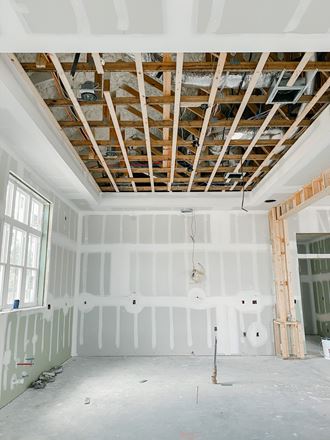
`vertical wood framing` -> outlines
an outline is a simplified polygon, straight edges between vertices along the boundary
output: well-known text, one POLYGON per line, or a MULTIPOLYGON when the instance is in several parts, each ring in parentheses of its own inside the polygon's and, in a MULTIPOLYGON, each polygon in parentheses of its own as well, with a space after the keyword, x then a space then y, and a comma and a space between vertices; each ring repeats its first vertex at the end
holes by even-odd
POLYGON ((290 265, 290 256, 287 224, 285 219, 278 219, 276 213, 276 207, 269 212, 269 221, 272 249, 273 265, 276 299, 276 318, 274 321, 274 327, 275 349, 276 354, 281 356, 285 359, 291 357, 300 358, 304 358, 304 349, 301 323, 296 320, 296 314, 293 290, 292 281, 292 275, 290 265))
POLYGON ((154 183, 153 168, 151 147, 150 132, 149 127, 146 97, 142 59, 141 53, 136 53, 135 56, 136 69, 137 77, 139 92, 141 108, 145 137, 147 154, 148 162, 151 191, 154 192, 154 183))

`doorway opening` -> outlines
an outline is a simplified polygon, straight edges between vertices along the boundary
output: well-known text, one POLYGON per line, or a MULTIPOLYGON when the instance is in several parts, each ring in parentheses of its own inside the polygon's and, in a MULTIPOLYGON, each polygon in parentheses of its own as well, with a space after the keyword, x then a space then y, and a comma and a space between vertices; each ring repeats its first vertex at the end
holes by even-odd
POLYGON ((301 233, 297 235, 297 242, 302 309, 302 319, 304 327, 306 344, 306 354, 316 356, 322 356, 321 338, 330 337, 330 234, 314 233, 301 233))

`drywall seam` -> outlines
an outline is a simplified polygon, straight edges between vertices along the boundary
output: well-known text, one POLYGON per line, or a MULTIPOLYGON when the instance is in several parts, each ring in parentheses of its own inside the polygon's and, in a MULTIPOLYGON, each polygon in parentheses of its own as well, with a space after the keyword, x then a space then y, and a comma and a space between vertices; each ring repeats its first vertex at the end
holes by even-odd
MULTIPOLYGON (((112 251, 123 251, 132 250, 132 243, 128 243, 116 242, 118 243, 104 244, 89 244, 85 243, 81 245, 81 253, 99 253, 107 251, 110 244, 112 251)), ((183 242, 179 243, 157 243, 157 251, 161 252, 164 251, 168 251, 174 247, 176 251, 182 251, 191 252, 191 243, 186 243, 183 242)), ((251 251, 251 243, 223 243, 221 246, 221 252, 230 251, 251 251)), ((219 251, 219 245, 211 243, 195 243, 195 249, 196 253, 204 251, 219 251)), ((145 251, 155 251, 155 243, 150 244, 148 243, 136 243, 135 245, 137 249, 145 251)), ((254 251, 270 251, 270 244, 264 244, 252 243, 254 251)))
POLYGON ((82 228, 83 216, 78 212, 77 235, 76 258, 75 276, 74 289, 74 303, 72 323, 72 339, 71 343, 72 343, 71 356, 77 356, 77 351, 78 319, 78 309, 80 284, 81 264, 81 246, 83 237, 82 236, 82 228))
MULTIPOLYGON (((178 216, 182 217, 183 215, 180 208, 172 209, 164 208, 154 209, 136 209, 136 210, 127 208, 123 209, 115 209, 108 207, 110 208, 101 210, 95 209, 93 211, 81 210, 78 212, 84 217, 91 217, 103 215, 106 216, 117 215, 134 216, 138 217, 146 215, 161 215, 178 216)), ((269 209, 262 210, 258 209, 247 212, 243 212, 239 209, 230 209, 206 207, 207 208, 194 208, 195 215, 212 214, 220 214, 224 212, 231 215, 246 217, 258 215, 263 216, 267 215, 269 209)), ((188 198, 184 192, 185 197, 182 201, 182 207, 189 207, 190 203, 193 199, 193 196, 188 196, 188 198)), ((121 193, 120 195, 116 195, 117 198, 121 197, 125 198, 125 193, 121 193)), ((201 198, 205 198, 204 192, 201 198)), ((146 201, 149 195, 145 195, 146 201)), ((143 204, 143 200, 141 196, 141 204, 143 204)), ((219 198, 219 193, 216 197, 219 198)), ((238 199, 239 203, 242 200, 238 199)), ((171 203, 170 199, 168 203, 171 203)), ((160 198, 158 194, 158 199, 160 198)))

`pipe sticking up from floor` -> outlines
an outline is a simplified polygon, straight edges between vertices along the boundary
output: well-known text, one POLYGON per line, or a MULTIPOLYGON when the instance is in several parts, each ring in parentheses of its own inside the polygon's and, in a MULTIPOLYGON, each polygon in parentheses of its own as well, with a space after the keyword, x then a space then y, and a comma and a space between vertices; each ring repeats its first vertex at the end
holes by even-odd
POLYGON ((217 328, 215 325, 214 330, 215 334, 214 345, 214 356, 213 371, 211 376, 211 380, 213 384, 217 384, 218 383, 217 380, 217 328))

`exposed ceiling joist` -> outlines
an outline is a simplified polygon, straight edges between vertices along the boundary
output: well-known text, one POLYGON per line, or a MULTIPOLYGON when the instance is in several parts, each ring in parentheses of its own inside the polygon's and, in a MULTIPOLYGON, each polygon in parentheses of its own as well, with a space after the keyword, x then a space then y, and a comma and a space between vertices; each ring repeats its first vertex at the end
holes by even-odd
MULTIPOLYGON (((255 146, 269 124, 269 123, 276 113, 280 108, 280 104, 274 104, 268 114, 262 125, 257 132, 247 149, 244 153, 242 157, 241 161, 237 166, 234 172, 237 173, 241 168, 248 157, 250 153, 255 146)), ((313 54, 310 52, 305 53, 294 72, 293 72, 288 81, 287 86, 293 86, 296 81, 302 72, 304 68, 313 54)), ((232 191, 238 183, 234 183, 231 188, 232 191)))
POLYGON ((244 187, 246 188, 253 182, 255 178, 257 178, 264 167, 268 166, 270 162, 274 155, 278 153, 279 150, 285 142, 285 140, 294 134, 295 129, 299 126, 299 122, 310 112, 313 107, 318 101, 323 94, 327 91, 330 86, 330 77, 323 85, 318 91, 311 102, 308 104, 306 106, 291 126, 284 135, 278 142, 274 149, 273 149, 255 172, 250 178, 244 187))
MULTIPOLYGON (((264 67, 264 72, 289 71, 294 71, 300 62, 292 61, 268 61, 264 67)), ((135 62, 119 62, 105 62, 103 67, 105 72, 128 72, 135 73, 136 67, 135 62)), ((176 72, 176 62, 144 62, 144 72, 162 72, 169 71, 176 72)), ((217 64, 214 62, 197 62, 185 62, 183 66, 183 70, 196 72, 201 71, 207 71, 214 72, 217 64)), ((238 64, 234 64, 227 62, 224 66, 223 71, 240 72, 251 72, 255 70, 257 66, 257 62, 247 62, 243 61, 238 64)), ((306 71, 312 71, 317 70, 326 72, 330 72, 330 62, 326 61, 310 61, 305 68, 306 71)), ((51 63, 47 63, 45 67, 37 67, 35 63, 24 63, 22 65, 24 70, 32 72, 35 71, 54 71, 54 67, 51 63)), ((76 71, 89 72, 94 70, 89 63, 78 63, 76 71)), ((63 71, 71 72, 72 63, 63 63, 63 71)))
MULTIPOLYGON (((208 95, 181 95, 181 100, 180 107, 199 107, 203 104, 207 104, 208 100, 208 95)), ((148 105, 159 105, 174 104, 174 95, 169 96, 148 96, 146 99, 148 105)), ((240 104, 243 98, 243 95, 228 95, 216 97, 214 103, 217 104, 226 104, 230 105, 235 104, 240 104)), ((121 96, 119 97, 114 97, 113 100, 115 106, 124 106, 138 104, 140 103, 139 97, 133 97, 121 96)), ((50 107, 55 107, 70 106, 71 104, 70 100, 64 99, 45 99, 46 104, 50 107)), ((249 102, 251 104, 266 104, 268 97, 267 95, 251 95, 249 102)), ((80 102, 81 106, 85 106, 92 107, 101 105, 106 106, 106 101, 101 99, 96 101, 84 102, 80 102)), ((314 95, 302 95, 297 102, 301 104, 310 102, 314 95)), ((330 94, 326 94, 318 101, 327 105, 330 101, 330 94)))
POLYGON ((168 183, 168 189, 170 192, 172 183, 174 179, 174 175, 176 162, 177 140, 179 123, 180 111, 181 85, 182 87, 182 73, 184 54, 182 53, 178 53, 176 59, 176 65, 175 88, 174 115, 173 120, 172 139, 171 154, 171 164, 170 179, 168 183))
POLYGON ((72 104, 79 117, 86 132, 86 133, 90 140, 93 148, 100 162, 104 168, 104 170, 108 177, 116 192, 119 192, 119 190, 107 164, 106 163, 101 151, 96 141, 93 133, 83 111, 80 106, 78 101, 72 89, 69 81, 56 54, 48 54, 59 76, 66 91, 72 102, 72 104))
POLYGON ((193 168, 187 189, 188 193, 192 187, 198 164, 203 147, 204 140, 206 136, 207 130, 211 116, 213 108, 215 98, 218 90, 226 59, 227 54, 222 52, 219 56, 218 61, 213 80, 206 110, 200 135, 198 141, 198 147, 193 164, 193 168))
POLYGON ((239 125, 240 120, 256 85, 259 78, 262 72, 269 55, 268 51, 261 55, 255 70, 250 81, 247 89, 244 96, 227 136, 221 152, 219 156, 206 186, 205 191, 208 191, 216 174, 218 169, 230 143, 231 139, 239 125))
POLYGON ((140 53, 136 53, 135 58, 136 70, 138 83, 140 98, 141 110, 143 117, 143 126, 145 135, 146 147, 148 159, 149 175, 150 179, 151 191, 154 192, 154 185, 153 170, 151 146, 149 125, 147 107, 146 98, 146 94, 144 80, 143 66, 142 62, 142 58, 140 53))

